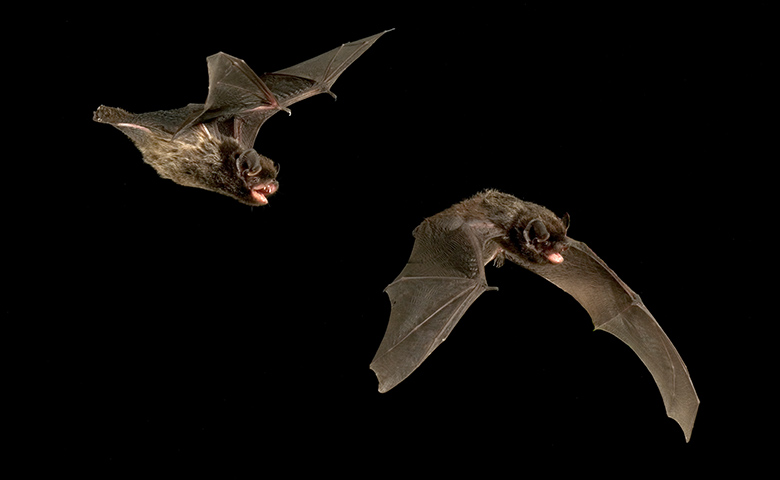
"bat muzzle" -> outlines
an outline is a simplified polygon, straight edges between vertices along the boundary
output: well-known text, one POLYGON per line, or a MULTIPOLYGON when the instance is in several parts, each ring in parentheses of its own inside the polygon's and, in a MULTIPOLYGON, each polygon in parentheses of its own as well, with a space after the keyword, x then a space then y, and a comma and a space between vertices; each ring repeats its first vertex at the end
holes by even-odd
POLYGON ((278 188, 278 181, 273 180, 268 183, 259 185, 252 187, 250 191, 252 199, 259 205, 264 205, 268 204, 268 199, 267 197, 275 193, 278 188))

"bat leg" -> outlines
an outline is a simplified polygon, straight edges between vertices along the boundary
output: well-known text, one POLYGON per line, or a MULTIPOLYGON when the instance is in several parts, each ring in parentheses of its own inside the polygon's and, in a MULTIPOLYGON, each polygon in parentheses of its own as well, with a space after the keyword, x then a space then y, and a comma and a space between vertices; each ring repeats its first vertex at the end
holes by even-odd
POLYGON ((506 259, 506 255, 503 250, 499 250, 496 254, 492 260, 495 267, 498 268, 502 267, 504 264, 506 259))

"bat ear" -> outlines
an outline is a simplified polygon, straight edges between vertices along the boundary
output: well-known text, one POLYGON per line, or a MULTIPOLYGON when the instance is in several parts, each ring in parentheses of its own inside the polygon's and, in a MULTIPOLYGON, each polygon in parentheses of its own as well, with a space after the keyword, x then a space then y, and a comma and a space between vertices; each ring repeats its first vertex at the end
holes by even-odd
POLYGON ((250 149, 236 157, 236 167, 239 172, 248 176, 258 176, 262 170, 262 166, 260 156, 252 149, 250 149))
POLYGON ((541 241, 546 241, 550 236, 543 222, 540 218, 535 218, 528 223, 523 232, 523 235, 527 243, 531 243, 532 239, 531 231, 533 231, 533 238, 537 238, 541 241))
POLYGON ((569 227, 571 222, 569 213, 567 211, 561 219, 563 223, 564 227, 564 230, 567 231, 569 227))

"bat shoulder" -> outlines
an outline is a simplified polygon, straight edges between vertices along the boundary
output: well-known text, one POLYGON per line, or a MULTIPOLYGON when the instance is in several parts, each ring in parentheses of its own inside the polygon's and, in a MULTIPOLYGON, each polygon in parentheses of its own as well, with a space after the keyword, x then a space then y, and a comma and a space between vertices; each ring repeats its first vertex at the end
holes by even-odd
POLYGON ((445 232, 457 230, 464 225, 464 219, 459 215, 445 211, 431 217, 426 218, 424 221, 415 228, 415 232, 445 232))

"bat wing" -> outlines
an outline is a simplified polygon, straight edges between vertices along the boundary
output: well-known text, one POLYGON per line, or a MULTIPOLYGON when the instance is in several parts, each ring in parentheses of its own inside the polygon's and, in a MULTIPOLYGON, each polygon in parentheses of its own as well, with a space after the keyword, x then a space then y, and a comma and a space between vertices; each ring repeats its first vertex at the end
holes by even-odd
POLYGON ((172 110, 156 111, 139 114, 130 113, 122 109, 102 105, 94 112, 93 120, 97 122, 111 124, 137 142, 145 142, 147 134, 153 131, 159 136, 171 136, 179 130, 180 125, 194 114, 202 113, 202 105, 196 104, 191 104, 184 107, 172 110))
POLYGON ((472 303, 486 290, 492 288, 487 286, 484 272, 483 243, 473 229, 458 217, 435 217, 425 221, 415 229, 415 243, 409 261, 401 273, 386 289, 391 302, 391 313, 386 333, 370 366, 379 379, 379 392, 387 392, 414 371, 448 335, 472 303))
POLYGON ((565 261, 558 265, 547 265, 533 264, 524 266, 550 281, 574 297, 589 313, 596 329, 604 330, 616 336, 634 350, 652 374, 662 396, 667 415, 679 423, 689 441, 699 404, 699 400, 684 362, 669 339, 638 296, 584 243, 572 240, 569 248, 564 255, 565 261))
POLYGON ((328 93, 332 95, 330 89, 342 73, 383 35, 388 31, 380 33, 357 41, 344 44, 337 48, 291 67, 263 76, 264 81, 274 82, 272 90, 277 96, 282 106, 286 107, 296 102, 320 93, 328 93), (294 87, 288 87, 282 83, 278 87, 276 83, 283 77, 293 77, 307 80, 309 86, 304 89, 294 87))
POLYGON ((182 126, 181 131, 200 123, 216 119, 234 122, 230 126, 231 133, 246 147, 251 148, 260 128, 265 121, 280 110, 289 111, 288 106, 319 93, 330 93, 330 88, 341 74, 386 31, 358 41, 349 43, 292 67, 258 77, 252 69, 242 60, 221 52, 208 57, 209 92, 203 111, 187 120, 182 126))
MULTIPOLYGON (((177 136, 198 124, 216 119, 231 122, 239 115, 250 115, 259 126, 268 118, 283 108, 268 87, 243 60, 221 52, 207 58, 209 78, 209 93, 201 111, 195 112, 181 124, 177 136)), ((225 133, 234 134, 232 123, 225 133)))

